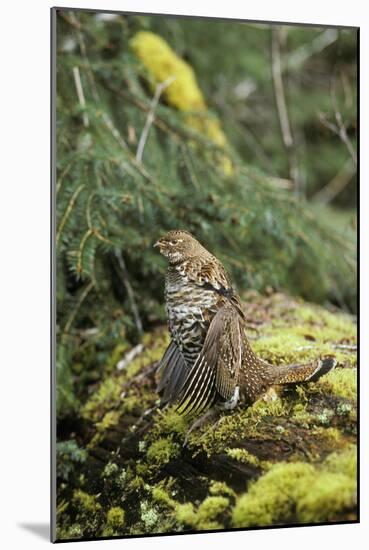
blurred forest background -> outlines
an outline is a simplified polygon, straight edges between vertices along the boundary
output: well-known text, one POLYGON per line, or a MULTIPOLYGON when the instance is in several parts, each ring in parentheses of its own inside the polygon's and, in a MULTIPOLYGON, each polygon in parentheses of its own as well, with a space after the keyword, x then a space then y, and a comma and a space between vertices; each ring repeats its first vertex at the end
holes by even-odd
MULTIPOLYGON (((166 231, 175 227, 189 230, 223 261, 241 293, 250 288, 264 293, 279 290, 354 313, 356 305, 356 245, 357 37, 356 30, 294 26, 280 26, 200 19, 57 11, 57 87, 56 110, 57 166, 57 402, 59 420, 73 418, 91 389, 117 363, 112 354, 118 343, 138 344, 145 330, 165 322, 163 299, 165 261, 151 246, 166 231)), ((68 421, 58 424, 61 439, 68 421)))

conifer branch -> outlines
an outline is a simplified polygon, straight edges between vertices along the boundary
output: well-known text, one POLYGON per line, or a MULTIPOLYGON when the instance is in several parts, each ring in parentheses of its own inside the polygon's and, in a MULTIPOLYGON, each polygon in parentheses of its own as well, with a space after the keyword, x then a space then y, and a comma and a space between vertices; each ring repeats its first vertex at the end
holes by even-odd
POLYGON ((81 184, 74 192, 69 202, 61 221, 57 231, 56 238, 56 245, 58 245, 59 239, 64 227, 71 212, 81 191, 85 188, 85 184, 81 184))
POLYGON ((82 260, 84 248, 88 239, 93 235, 93 233, 92 229, 88 229, 81 240, 77 255, 77 260, 76 271, 80 276, 83 272, 82 260))

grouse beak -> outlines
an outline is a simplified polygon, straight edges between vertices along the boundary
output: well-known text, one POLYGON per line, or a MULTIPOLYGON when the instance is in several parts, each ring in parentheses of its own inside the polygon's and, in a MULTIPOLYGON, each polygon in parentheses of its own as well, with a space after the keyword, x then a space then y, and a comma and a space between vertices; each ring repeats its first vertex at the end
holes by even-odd
POLYGON ((159 239, 153 246, 155 249, 155 247, 159 247, 161 243, 159 239))

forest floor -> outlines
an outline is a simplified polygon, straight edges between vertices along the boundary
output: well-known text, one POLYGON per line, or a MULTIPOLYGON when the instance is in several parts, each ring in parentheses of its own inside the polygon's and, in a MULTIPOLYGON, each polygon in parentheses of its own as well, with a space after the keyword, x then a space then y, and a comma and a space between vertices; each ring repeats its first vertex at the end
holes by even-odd
POLYGON ((254 328, 248 331, 253 349, 264 359, 274 364, 299 363, 329 355, 337 359, 337 368, 314 383, 279 389, 247 408, 240 407, 203 426, 189 435, 187 445, 183 446, 186 433, 193 420, 176 414, 175 407, 159 410, 156 390, 156 367, 168 343, 167 327, 157 327, 143 336, 142 343, 132 349, 120 343, 112 353, 110 366, 102 380, 92 386, 79 414, 70 427, 65 420, 58 425, 57 459, 58 463, 57 540, 87 537, 116 536, 225 529, 259 526, 318 523, 356 520, 356 430, 357 396, 356 319, 339 311, 329 310, 280 293, 264 296, 250 292, 243 296, 246 316, 254 328))

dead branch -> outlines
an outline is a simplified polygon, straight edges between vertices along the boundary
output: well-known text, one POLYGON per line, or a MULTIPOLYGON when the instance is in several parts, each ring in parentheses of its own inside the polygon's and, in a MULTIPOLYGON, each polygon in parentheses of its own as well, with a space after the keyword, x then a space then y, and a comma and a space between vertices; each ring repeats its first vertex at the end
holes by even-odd
POLYGON ((281 133, 287 156, 288 161, 290 178, 294 183, 295 192, 299 196, 300 191, 299 173, 297 160, 288 112, 287 108, 282 70, 280 45, 281 37, 280 35, 281 31, 280 27, 274 27, 271 32, 271 54, 272 72, 274 91, 281 133))
POLYGON ((310 57, 322 51, 333 43, 338 39, 339 33, 336 29, 326 29, 317 36, 309 43, 299 47, 295 51, 288 55, 286 60, 283 64, 283 68, 296 69, 300 68, 310 57))
POLYGON ((345 187, 349 184, 353 176, 356 172, 356 167, 350 157, 339 172, 335 175, 333 179, 329 182, 312 197, 312 201, 327 204, 333 200, 338 194, 342 192, 345 187))
MULTIPOLYGON (((79 102, 83 110, 86 108, 86 103, 84 95, 80 73, 78 66, 74 66, 73 69, 73 75, 79 102)), ((89 125, 89 120, 87 112, 83 112, 83 122, 86 129, 89 125)))
POLYGON ((155 93, 150 105, 149 111, 146 120, 142 133, 139 140, 136 155, 136 159, 138 163, 142 163, 143 152, 148 136, 151 127, 154 121, 155 117, 155 113, 160 97, 163 92, 176 78, 172 76, 163 82, 157 85, 155 93))
POLYGON ((319 112, 318 114, 321 124, 330 130, 339 137, 342 142, 346 147, 350 155, 353 162, 357 167, 357 155, 355 150, 348 136, 345 125, 343 121, 341 113, 335 108, 335 123, 330 121, 325 113, 319 112))
POLYGON ((124 355, 124 357, 118 362, 116 366, 117 370, 124 370, 139 354, 143 351, 144 347, 142 343, 141 343, 137 345, 124 355))

